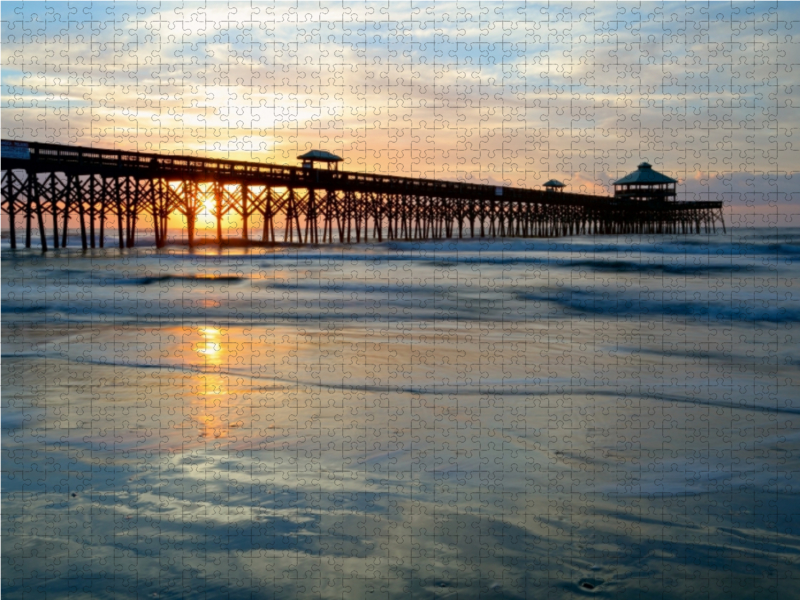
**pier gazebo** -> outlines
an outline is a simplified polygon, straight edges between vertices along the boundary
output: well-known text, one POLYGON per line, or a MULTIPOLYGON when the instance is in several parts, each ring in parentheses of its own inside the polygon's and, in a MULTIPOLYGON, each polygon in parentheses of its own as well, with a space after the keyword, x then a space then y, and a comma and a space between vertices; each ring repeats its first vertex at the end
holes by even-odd
POLYGON ((338 170, 338 163, 343 162, 342 158, 329 152, 321 150, 312 150, 302 155, 298 156, 298 160, 302 160, 302 167, 305 169, 313 169, 315 161, 328 164, 328 170, 338 170))
POLYGON ((614 199, 649 201, 667 201, 674 200, 676 196, 676 180, 652 169, 652 165, 645 161, 638 165, 637 170, 614 182, 614 199))
POLYGON ((544 183, 545 191, 550 192, 562 192, 566 186, 565 184, 555 179, 552 179, 544 183))

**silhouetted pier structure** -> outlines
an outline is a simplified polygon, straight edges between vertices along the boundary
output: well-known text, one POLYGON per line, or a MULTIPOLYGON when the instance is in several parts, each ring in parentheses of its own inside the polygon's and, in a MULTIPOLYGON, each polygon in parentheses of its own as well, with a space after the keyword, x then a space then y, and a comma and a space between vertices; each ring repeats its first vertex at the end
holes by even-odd
POLYGON ((284 223, 284 242, 308 243, 359 243, 371 240, 421 240, 454 238, 551 237, 573 235, 714 232, 718 219, 723 229, 722 202, 677 202, 661 197, 648 198, 639 187, 635 198, 568 193, 548 185, 547 191, 352 172, 314 168, 313 160, 335 161, 329 156, 307 155, 302 168, 258 163, 3 140, 2 145, 2 210, 9 216, 11 248, 18 247, 16 221, 24 222, 24 246, 30 247, 35 226, 43 249, 67 245, 67 227, 71 217, 78 217, 82 248, 104 247, 106 221, 116 223, 118 247, 133 247, 143 216, 150 217, 157 247, 166 245, 168 217, 175 211, 186 217, 189 245, 196 243, 196 219, 210 203, 217 227, 217 241, 224 243, 223 220, 235 212, 241 220, 241 239, 245 241, 276 243, 276 223, 284 223), (250 227, 255 215, 261 216, 260 240, 254 239, 250 227))

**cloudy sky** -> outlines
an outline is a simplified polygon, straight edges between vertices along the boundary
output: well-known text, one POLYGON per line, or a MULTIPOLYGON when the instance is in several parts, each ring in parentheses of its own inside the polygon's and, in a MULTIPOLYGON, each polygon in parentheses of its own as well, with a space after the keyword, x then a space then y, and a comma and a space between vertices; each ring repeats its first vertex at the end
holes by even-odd
POLYGON ((800 5, 792 3, 632 3, 392 2, 94 3, 2 2, 2 138, 296 164, 296 155, 316 147, 342 155, 346 169, 534 187, 555 176, 575 191, 610 193, 610 182, 634 169, 642 159, 680 180, 681 199, 725 199, 733 218, 756 220, 755 224, 787 223, 800 199, 800 5))

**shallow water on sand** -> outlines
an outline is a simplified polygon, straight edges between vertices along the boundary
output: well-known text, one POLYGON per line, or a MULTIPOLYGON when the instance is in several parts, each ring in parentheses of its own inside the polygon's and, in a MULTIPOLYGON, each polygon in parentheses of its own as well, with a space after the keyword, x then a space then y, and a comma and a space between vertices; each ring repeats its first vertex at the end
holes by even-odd
POLYGON ((800 230, 762 230, 693 237, 657 236, 437 242, 242 250, 64 250, 47 253, 2 251, 3 593, 13 597, 254 597, 258 598, 479 597, 785 597, 797 590, 800 506, 794 485, 799 471, 800 351, 793 329, 800 321, 797 291, 800 230))

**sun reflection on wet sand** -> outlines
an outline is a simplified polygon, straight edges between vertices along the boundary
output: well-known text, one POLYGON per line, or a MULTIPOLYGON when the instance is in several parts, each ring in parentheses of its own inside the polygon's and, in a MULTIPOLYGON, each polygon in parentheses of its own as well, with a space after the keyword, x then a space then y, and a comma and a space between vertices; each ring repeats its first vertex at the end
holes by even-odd
POLYGON ((221 330, 213 327, 200 327, 197 331, 204 339, 196 344, 195 351, 203 356, 208 360, 214 364, 220 364, 220 357, 222 349, 220 340, 221 334, 221 330))
POLYGON ((195 423, 198 428, 198 437, 219 439, 228 438, 232 429, 240 428, 245 424, 240 414, 244 410, 235 406, 236 396, 230 392, 230 376, 222 372, 230 360, 231 352, 231 344, 227 330, 211 326, 201 326, 191 331, 183 337, 184 342, 193 352, 199 361, 200 372, 195 375, 198 381, 196 386, 191 386, 195 393, 190 392, 188 409, 189 419, 195 423))
MULTIPOLYGON (((289 327, 246 328, 204 324, 195 326, 165 328, 162 339, 168 342, 158 348, 160 362, 180 367, 183 374, 176 406, 183 418, 171 426, 183 433, 178 446, 183 449, 213 440, 224 440, 228 449, 251 449, 255 445, 262 449, 276 443, 276 429, 282 442, 297 437, 297 422, 307 423, 319 409, 297 406, 296 383, 301 376, 310 377, 303 387, 320 385, 320 364, 316 348, 333 343, 309 332, 303 339, 310 344, 298 344, 296 333, 289 327), (285 410, 291 406, 291 413, 276 423, 274 410, 285 410)), ((161 440, 160 448, 179 442, 176 440, 161 440)), ((335 365, 327 365, 327 371, 334 374, 339 368, 335 365)))

